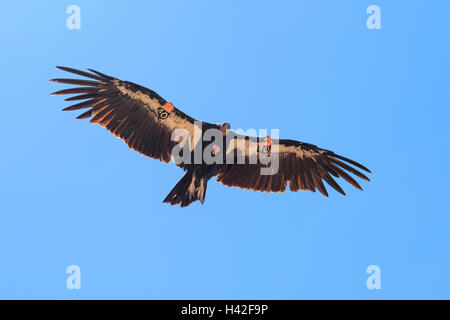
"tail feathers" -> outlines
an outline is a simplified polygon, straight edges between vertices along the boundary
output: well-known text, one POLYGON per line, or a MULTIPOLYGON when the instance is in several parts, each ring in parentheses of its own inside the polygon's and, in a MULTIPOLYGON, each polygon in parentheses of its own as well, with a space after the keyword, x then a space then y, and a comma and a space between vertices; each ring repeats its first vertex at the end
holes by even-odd
POLYGON ((180 204, 181 207, 185 207, 189 205, 193 202, 199 200, 203 204, 205 197, 206 190, 207 184, 207 180, 202 177, 197 177, 193 171, 186 173, 181 180, 180 180, 166 197, 163 202, 166 203, 170 203, 171 205, 175 205, 180 204))

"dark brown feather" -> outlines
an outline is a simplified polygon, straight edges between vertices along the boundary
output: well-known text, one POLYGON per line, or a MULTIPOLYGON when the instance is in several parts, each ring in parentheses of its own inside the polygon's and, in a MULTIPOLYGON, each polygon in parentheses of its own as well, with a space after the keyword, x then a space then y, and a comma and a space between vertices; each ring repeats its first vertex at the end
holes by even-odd
POLYGON ((365 180, 370 181, 370 179, 366 176, 357 170, 341 161, 338 160, 333 158, 330 158, 332 161, 333 162, 338 165, 344 169, 348 171, 365 180))
POLYGON ((51 96, 67 94, 87 93, 97 93, 99 89, 94 87, 76 87, 78 88, 73 88, 61 90, 57 91, 52 93, 51 96))
POLYGON ((316 188, 325 196, 328 197, 328 194, 326 189, 323 183, 321 178, 316 174, 312 174, 316 188))
POLYGON ((76 96, 70 97, 65 99, 65 101, 72 101, 88 99, 95 98, 99 96, 98 92, 93 94, 83 94, 76 96))
POLYGON ((87 72, 71 68, 59 66, 56 67, 59 69, 68 72, 76 74, 82 76, 98 80, 103 81, 103 79, 97 76, 87 72))
POLYGON ((87 118, 91 117, 92 113, 92 109, 89 110, 82 114, 77 117, 76 119, 78 119, 78 120, 87 118))
POLYGON ((358 184, 359 183, 355 180, 348 174, 343 170, 336 166, 332 164, 329 164, 334 167, 334 169, 338 172, 340 176, 355 187, 360 190, 362 190, 362 187, 358 184))
POLYGON ((70 111, 82 109, 90 107, 98 101, 97 99, 93 99, 86 101, 72 105, 63 109, 63 111, 70 111))
POLYGON ((110 80, 114 79, 116 79, 112 77, 102 73, 92 69, 87 68, 89 69, 86 69, 100 76, 101 78, 110 80))
POLYGON ((104 84, 104 82, 92 81, 88 80, 72 79, 61 78, 57 78, 55 79, 51 79, 50 81, 58 83, 67 84, 77 85, 86 86, 98 86, 104 84))
POLYGON ((340 193, 344 195, 345 195, 345 193, 342 189, 332 177, 328 174, 327 174, 323 176, 323 179, 333 188, 340 193))
POLYGON ((333 153, 333 157, 340 159, 353 165, 361 169, 366 171, 367 172, 371 173, 371 171, 367 168, 359 163, 355 161, 339 155, 333 153))

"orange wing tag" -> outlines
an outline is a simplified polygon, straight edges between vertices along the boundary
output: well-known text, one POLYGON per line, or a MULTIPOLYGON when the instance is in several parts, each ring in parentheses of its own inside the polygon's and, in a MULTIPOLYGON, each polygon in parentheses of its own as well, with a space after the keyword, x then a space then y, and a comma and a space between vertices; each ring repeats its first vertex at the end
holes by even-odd
POLYGON ((162 107, 166 112, 170 113, 174 108, 173 104, 170 102, 166 102, 162 107))

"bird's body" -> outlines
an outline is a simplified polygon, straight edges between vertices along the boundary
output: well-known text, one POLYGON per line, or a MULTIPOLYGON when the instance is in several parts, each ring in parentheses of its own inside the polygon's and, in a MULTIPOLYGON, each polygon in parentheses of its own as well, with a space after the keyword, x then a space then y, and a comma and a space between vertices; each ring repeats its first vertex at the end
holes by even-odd
MULTIPOLYGON (((222 165, 214 163, 212 164, 207 164, 204 157, 197 157, 199 161, 196 161, 194 151, 190 155, 190 159, 189 164, 184 163, 180 163, 181 167, 186 170, 186 174, 177 184, 162 202, 173 204, 172 205, 179 203, 183 207, 188 205, 194 201, 198 200, 203 203, 205 199, 205 195, 208 181, 218 173, 222 165)), ((199 128, 202 132, 198 134, 202 136, 209 129, 213 129, 220 130, 220 126, 214 124, 202 123, 199 128)), ((203 154, 210 143, 211 142, 202 140, 198 142, 199 149, 199 153, 203 154)), ((225 137, 223 137, 222 143, 225 144, 225 137)))
POLYGON ((123 81, 90 69, 91 73, 64 67, 57 68, 94 80, 72 79, 53 79, 55 82, 82 86, 58 91, 52 95, 67 94, 80 94, 65 100, 69 101, 86 100, 66 108, 64 110, 89 109, 76 119, 91 118, 91 123, 98 123, 123 140, 131 148, 147 156, 168 163, 173 157, 176 165, 187 172, 163 201, 173 205, 178 204, 184 207, 197 200, 204 202, 208 180, 214 177, 223 184, 257 191, 276 192, 284 192, 288 184, 291 191, 308 190, 313 192, 317 189, 323 194, 328 196, 323 180, 340 193, 346 194, 332 177, 341 177, 357 188, 362 188, 346 171, 366 180, 370 180, 356 168, 369 172, 367 168, 356 162, 314 145, 297 141, 254 137, 238 134, 231 130, 229 123, 217 124, 197 121, 178 109, 151 90, 128 81, 123 81))

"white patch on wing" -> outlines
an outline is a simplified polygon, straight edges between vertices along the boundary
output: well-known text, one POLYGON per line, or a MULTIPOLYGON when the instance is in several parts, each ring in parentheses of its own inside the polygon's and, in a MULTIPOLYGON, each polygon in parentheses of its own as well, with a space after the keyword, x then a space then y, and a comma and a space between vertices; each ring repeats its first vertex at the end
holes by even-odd
POLYGON ((126 95, 130 97, 135 100, 137 100, 143 103, 147 109, 151 110, 154 114, 155 117, 157 113, 157 109, 162 106, 161 105, 158 101, 158 100, 150 97, 146 94, 142 92, 139 90, 135 91, 129 90, 126 86, 122 85, 119 84, 119 80, 115 80, 113 81, 116 87, 121 93, 126 95))
POLYGON ((307 150, 300 148, 302 147, 290 146, 286 146, 280 143, 279 148, 279 152, 280 154, 284 153, 291 154, 296 154, 296 156, 302 159, 304 158, 302 157, 308 157, 313 159, 314 160, 316 156, 318 156, 324 153, 326 151, 320 149, 314 150, 307 150))
POLYGON ((244 155, 248 157, 253 156, 257 156, 258 150, 258 145, 264 145, 264 141, 257 142, 256 138, 251 137, 251 138, 247 140, 242 138, 236 137, 235 137, 231 143, 229 143, 226 154, 228 155, 236 151, 239 154, 244 155))
POLYGON ((191 137, 193 140, 194 132, 194 127, 192 123, 178 116, 173 112, 171 112, 168 117, 169 118, 165 119, 163 125, 167 126, 171 131, 175 130, 176 129, 184 129, 188 131, 189 131, 191 137))
POLYGON ((128 96, 133 99, 141 102, 147 110, 150 115, 155 118, 156 121, 167 127, 170 131, 174 131, 176 129, 183 129, 187 130, 190 134, 191 138, 191 152, 195 144, 194 137, 194 127, 192 123, 187 120, 180 117, 176 115, 173 111, 169 113, 168 117, 164 120, 159 120, 157 114, 157 110, 162 106, 157 99, 152 98, 148 95, 139 90, 135 91, 130 90, 125 86, 120 84, 120 80, 114 80, 113 82, 118 90, 123 94, 128 96))

